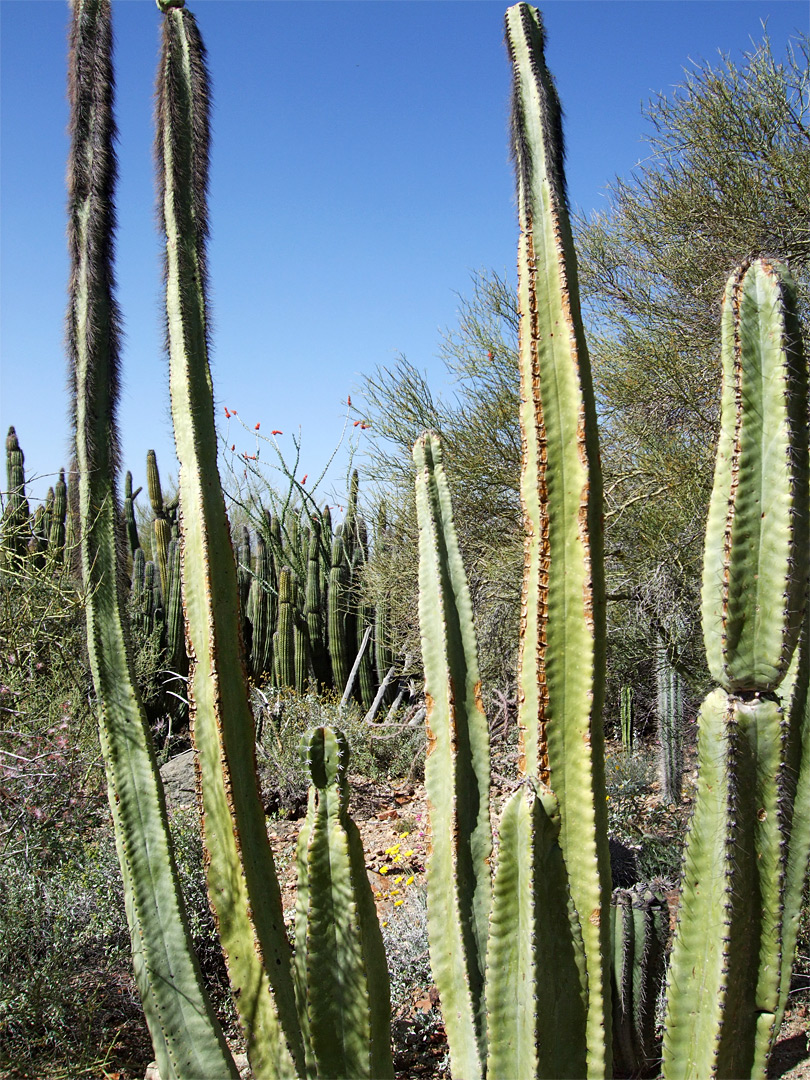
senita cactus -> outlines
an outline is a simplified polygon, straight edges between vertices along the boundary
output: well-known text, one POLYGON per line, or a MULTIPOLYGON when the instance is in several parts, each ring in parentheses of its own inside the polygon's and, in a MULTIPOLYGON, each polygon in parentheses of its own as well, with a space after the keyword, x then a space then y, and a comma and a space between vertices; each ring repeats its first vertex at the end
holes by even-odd
POLYGON ((68 175, 71 272, 68 329, 81 521, 81 554, 86 596, 88 650, 99 709, 100 735, 129 921, 136 979, 162 1077, 239 1076, 204 991, 183 910, 162 792, 144 711, 134 680, 125 619, 125 589, 121 561, 123 542, 115 485, 118 468, 118 446, 115 416, 118 393, 118 313, 113 292, 112 248, 114 231, 113 195, 115 176, 110 0, 74 0, 71 27, 71 155, 68 175))
POLYGON ((720 685, 704 702, 699 719, 697 796, 685 854, 684 882, 669 978, 664 1067, 667 1078, 763 1076, 788 989, 799 878, 803 881, 807 865, 807 839, 796 830, 806 827, 806 807, 795 801, 807 788, 807 695, 797 710, 783 708, 779 694, 793 657, 805 615, 808 580, 808 468, 807 369, 795 307, 795 285, 783 265, 760 259, 737 269, 727 282, 722 318, 722 364, 721 432, 707 526, 702 601, 703 629, 710 672, 720 685))
POLYGON ((539 11, 520 3, 507 12, 506 37, 513 68, 513 138, 520 231, 518 261, 519 339, 523 457, 521 489, 526 535, 518 692, 522 763, 526 775, 550 786, 559 801, 561 844, 584 939, 588 982, 588 1075, 609 1072, 610 1020, 608 967, 609 941, 607 917, 610 889, 601 715, 604 677, 605 621, 602 555, 602 497, 595 409, 588 356, 580 313, 576 265, 566 200, 560 106, 543 54, 544 33, 539 11))

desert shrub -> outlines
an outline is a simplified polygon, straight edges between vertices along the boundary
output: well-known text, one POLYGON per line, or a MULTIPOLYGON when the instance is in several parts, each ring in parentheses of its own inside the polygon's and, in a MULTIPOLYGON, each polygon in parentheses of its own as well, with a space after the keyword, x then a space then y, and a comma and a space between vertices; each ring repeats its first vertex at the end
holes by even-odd
POLYGON ((0 1069, 10 1076, 59 1077, 99 1074, 102 1062, 118 1061, 141 1069, 151 1057, 151 1046, 131 973, 130 947, 112 831, 102 828, 94 839, 70 845, 71 855, 57 867, 44 862, 44 849, 30 853, 28 860, 9 860, 0 879, 0 970, 4 971, 0 991, 0 1069))
POLYGON ((266 813, 295 818, 305 813, 309 778, 299 753, 300 738, 309 728, 328 724, 342 729, 348 738, 352 753, 349 771, 379 782, 406 777, 415 778, 415 767, 421 769, 425 745, 424 723, 409 726, 406 718, 398 718, 390 725, 364 723, 362 710, 354 701, 341 709, 339 696, 331 692, 298 694, 293 689, 254 691, 254 711, 257 723, 257 758, 262 796, 266 813))

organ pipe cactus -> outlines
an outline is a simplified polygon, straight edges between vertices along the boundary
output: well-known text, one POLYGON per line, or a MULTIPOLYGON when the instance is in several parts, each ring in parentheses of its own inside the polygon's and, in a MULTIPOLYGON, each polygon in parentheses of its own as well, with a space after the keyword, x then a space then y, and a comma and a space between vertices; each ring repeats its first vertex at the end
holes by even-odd
POLYGON ((113 291, 112 250, 115 220, 113 201, 115 172, 110 0, 74 0, 70 36, 71 153, 68 173, 71 274, 68 331, 81 523, 81 556, 86 596, 88 650, 98 704, 100 733, 131 936, 136 979, 162 1077, 239 1076, 205 993, 186 923, 158 773, 143 706, 136 687, 125 624, 125 588, 120 556, 122 550, 121 521, 115 486, 118 469, 118 444, 115 415, 119 383, 119 318, 113 291))
POLYGON ((634 742, 634 694, 632 686, 622 685, 620 692, 620 709, 621 737, 623 746, 626 751, 631 750, 634 742))
POLYGON ((155 560, 159 569, 161 586, 164 596, 168 594, 169 585, 168 578, 168 548, 171 537, 171 525, 166 514, 155 450, 150 449, 147 453, 146 469, 147 473, 147 486, 153 514, 153 524, 155 548, 155 560))
POLYGON ((666 1077, 763 1076, 788 988, 799 880, 804 880, 807 864, 806 822, 807 747, 806 671, 802 670, 805 699, 796 711, 780 702, 779 691, 789 669, 805 617, 810 559, 808 539, 808 486, 807 363, 802 351, 794 283, 783 265, 762 259, 741 265, 729 279, 723 305, 721 429, 706 534, 702 603, 703 629, 709 669, 719 685, 704 702, 699 719, 697 796, 685 854, 684 882, 670 970, 664 1058, 666 1077))

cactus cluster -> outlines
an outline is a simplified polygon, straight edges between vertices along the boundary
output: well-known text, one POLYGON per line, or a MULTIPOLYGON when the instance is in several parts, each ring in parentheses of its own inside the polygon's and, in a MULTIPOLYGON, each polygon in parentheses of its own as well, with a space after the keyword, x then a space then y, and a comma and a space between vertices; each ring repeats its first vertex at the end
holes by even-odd
MULTIPOLYGON (((610 1076, 613 1049, 618 1067, 643 1072, 655 1063, 651 1013, 663 955, 664 911, 655 897, 635 909, 633 898, 608 893, 601 709, 605 628, 601 560, 601 498, 595 413, 577 293, 575 261, 566 209, 559 105, 543 59, 544 32, 538 11, 520 3, 507 12, 507 40, 514 71, 513 129, 518 186, 522 479, 526 540, 519 687, 523 785, 502 810, 494 872, 490 871, 488 746, 478 683, 475 639, 438 442, 428 433, 415 446, 420 544, 420 607, 430 731, 426 776, 434 847, 428 867, 430 953, 445 1015, 453 1071, 466 1077, 610 1076)), ((699 783, 685 854, 684 880, 667 986, 663 1071, 665 1078, 763 1077, 787 998, 802 890, 810 854, 810 640, 808 636, 808 375, 795 308, 796 290, 784 266, 762 258, 740 266, 727 285, 722 325, 723 384, 720 443, 707 528, 702 621, 709 668, 718 685, 699 714, 699 783)), ((667 669, 663 714, 678 721, 677 688, 667 669)))
MULTIPOLYGON (((427 432, 415 446, 428 746, 426 769, 432 845, 427 872, 430 951, 455 1075, 466 1078, 608 1077, 612 1059, 640 1072, 655 1055, 650 1007, 660 981, 664 909, 649 892, 611 897, 601 716, 605 643, 601 484, 595 409, 566 201, 559 102, 545 62, 541 15, 523 2, 507 11, 506 32, 514 79, 513 140, 518 185, 522 480, 526 540, 518 698, 521 780, 504 804, 493 836, 488 725, 483 711, 472 614, 437 437, 427 432)), ((268 518, 266 529, 234 546, 219 477, 208 342, 206 254, 209 100, 205 53, 196 22, 181 0, 158 0, 164 28, 157 91, 157 141, 170 391, 179 470, 179 541, 191 724, 201 797, 208 886, 252 1072, 267 1077, 391 1077, 386 961, 358 834, 346 811, 348 747, 341 733, 319 727, 303 741, 313 787, 298 849, 298 890, 294 951, 286 933, 276 870, 257 787, 248 666, 273 665, 277 679, 291 686, 328 670, 339 687, 354 669, 362 696, 375 684, 357 654, 373 620, 352 593, 366 542, 356 510, 356 483, 344 525, 333 531, 327 516, 268 518)), ((700 711, 698 786, 668 984, 664 1077, 762 1077, 785 1004, 810 846, 810 687, 807 378, 790 275, 777 263, 755 259, 731 276, 724 307, 722 428, 706 544, 702 618, 709 668, 718 685, 700 711)), ((89 651, 138 984, 163 1079, 238 1075, 201 980, 185 920, 155 757, 128 650, 123 536, 130 514, 117 501, 118 322, 112 267, 114 162, 110 0, 74 0, 71 36, 70 297, 69 326, 89 651)), ((154 477, 156 561, 141 586, 166 596, 177 567, 154 477)))
POLYGON ((69 542, 68 495, 64 469, 60 470, 56 484, 48 489, 45 503, 38 506, 32 515, 25 489, 24 456, 15 429, 12 425, 8 430, 6 442, 6 474, 7 478, 3 513, 0 522, 0 568, 13 569, 26 559, 34 568, 55 567, 64 564, 66 547, 69 542))
POLYGON ((150 531, 150 548, 155 558, 147 559, 140 542, 135 515, 135 500, 142 489, 132 490, 132 473, 126 472, 124 489, 123 528, 127 541, 131 575, 131 617, 133 624, 144 635, 152 638, 161 656, 164 675, 160 706, 181 728, 188 723, 188 708, 184 685, 188 672, 181 581, 181 555, 179 533, 179 502, 176 496, 170 500, 164 500, 155 450, 148 450, 146 461, 148 491, 153 516, 150 531))
POLYGON ((368 528, 358 509, 359 476, 355 469, 351 478, 348 508, 343 522, 333 528, 330 508, 305 501, 303 507, 283 506, 275 513, 259 506, 255 531, 243 526, 236 546, 241 624, 249 673, 254 682, 304 692, 307 688, 332 689, 343 694, 357 665, 350 691, 366 711, 371 708, 380 687, 394 663, 388 643, 389 635, 384 604, 374 607, 364 599, 362 576, 369 554, 368 528))

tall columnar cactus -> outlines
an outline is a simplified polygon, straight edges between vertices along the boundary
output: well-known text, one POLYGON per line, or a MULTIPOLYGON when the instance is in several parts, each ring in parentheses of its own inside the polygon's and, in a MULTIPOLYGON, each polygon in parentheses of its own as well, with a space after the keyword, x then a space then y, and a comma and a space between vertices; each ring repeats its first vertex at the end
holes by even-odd
POLYGON ((352 662, 349 649, 349 634, 347 625, 349 618, 349 603, 348 574, 342 533, 336 533, 333 541, 331 557, 331 567, 328 591, 328 638, 334 688, 342 693, 348 680, 352 662))
POLYGON ((414 448, 420 555, 420 621, 425 669, 429 745, 425 776, 429 802, 432 851, 428 865, 428 921, 432 967, 441 998, 454 1072, 465 1077, 582 1077, 586 1070, 586 1029, 587 989, 584 948, 579 917, 573 906, 560 843, 560 816, 556 797, 544 783, 529 777, 504 807, 499 828, 499 847, 494 879, 490 871, 492 848, 489 808, 489 733, 481 702, 471 604, 459 552, 437 436, 426 433, 414 448))
POLYGON ((125 585, 120 559, 123 541, 116 489, 118 442, 115 417, 119 382, 119 317, 115 300, 112 258, 115 220, 113 197, 115 181, 112 50, 109 0, 75 0, 72 10, 70 49, 71 150, 68 174, 71 272, 68 329, 81 521, 81 554, 86 596, 88 650, 98 704, 101 739, 132 942, 136 978, 162 1077, 239 1076, 202 985, 184 914, 161 787, 145 715, 133 675, 125 616, 125 585))
POLYGON ((665 958, 669 928, 669 910, 666 901, 647 886, 643 885, 614 891, 611 904, 613 1031, 614 1063, 621 1075, 636 1077, 654 1075, 660 1060, 660 1051, 656 1038, 656 1014, 665 971, 665 958))
POLYGON ((124 517, 125 529, 130 555, 134 556, 135 551, 140 547, 140 542, 135 515, 134 502, 141 490, 140 486, 133 493, 131 472, 127 471, 125 478, 124 517))
POLYGON ((171 524, 167 516, 155 451, 151 449, 147 453, 146 469, 147 473, 147 485, 153 516, 153 524, 155 551, 154 557, 159 569, 161 585, 164 595, 168 594, 168 548, 171 537, 171 524))
POLYGON ((4 554, 7 560, 23 557, 27 550, 28 540, 27 529, 30 513, 29 505, 25 493, 24 456, 14 427, 10 426, 6 441, 7 501, 3 517, 2 529, 3 533, 2 540, 4 554))
POLYGON ((566 199, 560 105, 544 59, 544 33, 539 11, 520 3, 507 12, 506 37, 513 68, 513 138, 520 231, 518 258, 519 342, 523 460, 521 491, 526 537, 518 691, 522 765, 527 775, 550 785, 559 801, 562 847, 585 944, 588 984, 588 1073, 597 1076, 610 1069, 604 1048, 610 1044, 608 905, 610 894, 602 723, 605 635, 605 611, 602 548, 602 494, 595 407, 588 354, 581 320, 576 265, 566 199))
POLYGON ((272 656, 272 640, 275 610, 275 598, 271 590, 272 572, 272 565, 266 542, 262 534, 258 533, 256 539, 256 546, 252 579, 250 584, 248 604, 248 615, 251 625, 250 672, 253 679, 258 681, 271 670, 272 656))
POLYGON ((431 853, 428 865, 428 922, 432 969, 441 998, 453 1073, 470 1080, 484 1075, 487 1052, 487 1025, 484 985, 488 925, 492 893, 490 862, 492 847, 489 812, 490 763, 488 726, 482 707, 471 603, 459 552, 438 440, 427 433, 415 444, 417 510, 419 522, 419 610, 427 705, 428 753, 425 766, 425 781, 430 810, 431 853))
POLYGON ((202 782, 204 837, 209 856, 207 884, 217 918, 252 1068, 257 1077, 302 1075, 304 1068, 303 1043, 295 1005, 290 948, 284 926, 280 894, 256 781, 254 727, 248 694, 239 615, 236 566, 223 495, 219 484, 212 384, 208 359, 207 266, 206 256, 209 137, 209 96, 204 47, 194 18, 179 0, 158 0, 163 16, 163 44, 157 85, 158 123, 156 146, 159 169, 161 223, 165 234, 167 341, 170 365, 169 378, 182 510, 183 587, 190 661, 189 686, 193 735, 202 782))
POLYGON ((663 1071, 668 1078, 763 1076, 788 988, 799 880, 803 881, 807 867, 806 825, 808 773, 807 744, 806 697, 797 713, 783 708, 779 694, 790 665, 804 619, 810 563, 808 533, 809 493, 807 368, 795 306, 795 286, 786 269, 776 262, 759 260, 741 265, 729 279, 723 303, 721 430, 706 535, 702 602, 703 630, 710 673, 720 685, 705 700, 699 717, 698 786, 685 857, 684 882, 670 970, 663 1071))
POLYGON ((664 643, 660 640, 656 653, 656 666, 658 725, 660 753, 661 798, 665 804, 677 804, 681 801, 683 781, 683 685, 681 677, 670 661, 664 643))
POLYGON ((628 751, 632 749, 634 741, 634 695, 633 688, 628 685, 622 685, 620 692, 620 710, 621 738, 624 749, 628 751))

